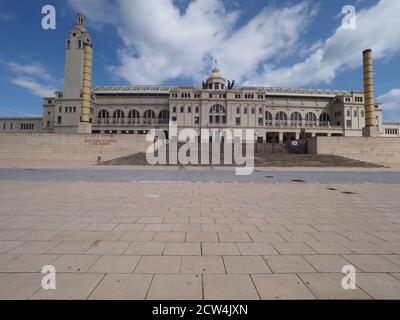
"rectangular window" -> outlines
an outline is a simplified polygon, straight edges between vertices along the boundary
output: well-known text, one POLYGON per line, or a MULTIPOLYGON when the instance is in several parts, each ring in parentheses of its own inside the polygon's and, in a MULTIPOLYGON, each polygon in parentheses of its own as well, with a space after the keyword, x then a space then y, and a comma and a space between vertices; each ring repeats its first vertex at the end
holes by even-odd
POLYGON ((199 107, 196 107, 195 109, 195 113, 199 113, 199 107))
POLYGON ((237 117, 236 120, 236 124, 238 127, 241 123, 241 118, 237 117))
POLYGON ((173 118, 172 116, 172 121, 175 122, 177 121, 177 117, 175 115, 173 118))
POLYGON ((251 113, 254 114, 255 114, 255 108, 251 108, 251 113))
POLYGON ((263 113, 263 109, 261 108, 259 108, 259 114, 262 114, 263 113))
POLYGON ((244 108, 244 114, 247 114, 247 108, 244 108))
POLYGON ((237 108, 236 111, 237 114, 240 114, 240 108, 237 108))
POLYGON ((192 112, 192 108, 190 107, 188 107, 188 113, 191 113, 192 112))
POLYGON ((173 113, 176 113, 176 109, 177 111, 176 107, 173 107, 172 109, 173 113))
POLYGON ((354 110, 354 117, 357 117, 358 115, 358 114, 357 110, 354 110))
POLYGON ((181 107, 180 109, 180 113, 184 113, 184 107, 181 107))
POLYGON ((263 125, 263 118, 258 118, 258 125, 263 125))
POLYGON ((209 97, 210 99, 213 98, 213 94, 209 94, 209 97))
POLYGON ((347 120, 346 123, 347 128, 351 128, 352 126, 352 121, 351 120, 347 120))
POLYGON ((197 125, 199 124, 199 117, 195 117, 194 120, 194 124, 197 125))
POLYGON ((60 116, 58 116, 57 120, 57 124, 61 124, 62 122, 62 117, 60 116))

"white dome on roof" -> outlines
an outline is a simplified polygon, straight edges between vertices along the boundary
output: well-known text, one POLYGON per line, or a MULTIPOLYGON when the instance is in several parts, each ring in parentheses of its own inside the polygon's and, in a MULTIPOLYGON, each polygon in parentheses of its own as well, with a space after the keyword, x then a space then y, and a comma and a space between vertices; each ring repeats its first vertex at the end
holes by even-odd
POLYGON ((225 78, 221 75, 220 71, 221 70, 216 67, 213 70, 212 68, 212 72, 208 78, 208 82, 212 81, 213 82, 218 81, 216 82, 221 82, 225 83, 225 78))
POLYGON ((220 69, 215 65, 216 66, 212 69, 212 73, 209 76, 205 84, 205 87, 203 83, 203 87, 209 89, 210 90, 214 89, 215 90, 224 90, 225 88, 225 84, 226 80, 225 79, 221 74, 220 69))

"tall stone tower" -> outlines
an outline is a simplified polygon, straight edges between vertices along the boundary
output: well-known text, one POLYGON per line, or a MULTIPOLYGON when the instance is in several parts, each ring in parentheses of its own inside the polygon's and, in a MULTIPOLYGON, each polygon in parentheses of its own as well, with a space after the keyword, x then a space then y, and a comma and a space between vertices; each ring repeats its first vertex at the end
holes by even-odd
POLYGON ((78 12, 76 24, 71 29, 66 40, 65 60, 64 83, 64 88, 62 100, 62 115, 59 115, 58 128, 58 132, 68 132, 91 133, 91 110, 92 100, 91 93, 92 71, 92 57, 93 57, 91 37, 85 26, 86 17, 78 12), (70 112, 72 108, 75 112, 70 112))
POLYGON ((374 95, 373 72, 373 63, 372 50, 368 49, 363 51, 363 68, 364 90, 364 97, 365 119, 365 128, 363 128, 363 136, 370 137, 377 136, 377 129, 375 125, 375 102, 374 95))

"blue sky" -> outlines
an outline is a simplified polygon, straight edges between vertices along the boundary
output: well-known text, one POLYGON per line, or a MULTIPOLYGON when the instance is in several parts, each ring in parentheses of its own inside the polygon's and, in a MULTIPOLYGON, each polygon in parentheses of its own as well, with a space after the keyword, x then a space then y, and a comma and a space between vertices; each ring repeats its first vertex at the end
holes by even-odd
POLYGON ((0 0, 0 34, 2 41, 0 53, 0 116, 40 115, 42 111, 42 96, 63 88, 64 58, 65 37, 75 21, 76 12, 81 11, 87 15, 89 28, 94 44, 94 84, 168 84, 185 85, 198 84, 207 76, 215 58, 226 79, 235 79, 238 84, 246 85, 328 88, 362 90, 361 51, 366 48, 372 48, 375 56, 375 94, 384 104, 384 119, 389 120, 400 120, 400 33, 400 1, 388 0, 319 0, 280 1, 276 0, 74 0, 55 1, 27 0, 12 1, 0 0), (42 7, 49 4, 54 5, 57 11, 56 30, 45 30, 41 28, 42 7), (344 16, 340 13, 344 5, 353 5, 356 10, 356 30, 345 30, 340 26, 344 16))

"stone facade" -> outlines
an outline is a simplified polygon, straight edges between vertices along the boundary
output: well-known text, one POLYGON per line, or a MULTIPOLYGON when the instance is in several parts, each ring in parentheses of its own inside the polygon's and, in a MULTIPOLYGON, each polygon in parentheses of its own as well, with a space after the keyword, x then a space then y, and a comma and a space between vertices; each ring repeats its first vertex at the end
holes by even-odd
POLYGON ((336 155, 367 162, 380 164, 385 166, 396 167, 400 166, 400 139, 396 138, 390 138, 380 137, 376 138, 370 137, 333 137, 329 138, 323 137, 317 137, 308 140, 308 152, 314 154, 325 154, 336 155))
POLYGON ((32 133, 0 133, 0 143, 2 150, 0 157, 0 161, 10 161, 21 160, 53 162, 62 164, 66 162, 70 163, 75 162, 81 164, 92 164, 97 162, 100 158, 105 161, 132 154, 146 151, 149 145, 146 140, 144 135, 120 135, 70 134, 32 133))
POLYGON ((0 133, 13 133, 22 132, 20 133, 42 132, 42 126, 43 119, 39 117, 33 117, 21 118, 0 118, 0 133))

